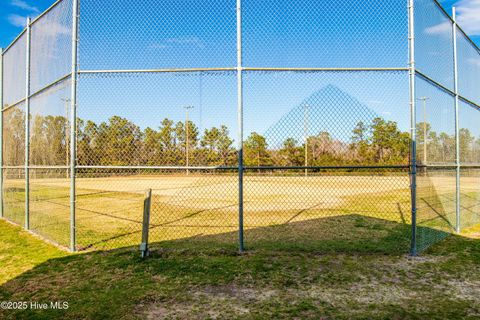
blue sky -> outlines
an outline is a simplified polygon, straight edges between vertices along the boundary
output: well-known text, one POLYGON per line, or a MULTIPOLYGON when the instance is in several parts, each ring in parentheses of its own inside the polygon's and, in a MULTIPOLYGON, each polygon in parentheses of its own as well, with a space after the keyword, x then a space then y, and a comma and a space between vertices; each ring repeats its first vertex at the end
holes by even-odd
MULTIPOLYGON (((6 47, 16 36, 22 30, 26 17, 34 18, 41 12, 48 8, 54 2, 51 0, 0 0, 0 47, 6 47)), ((477 44, 480 45, 480 1, 476 0, 441 0, 442 5, 450 14, 452 5, 456 5, 460 13, 459 16, 462 25, 477 44)))
MULTIPOLYGON (((406 0, 378 0, 358 1, 352 6, 351 0, 336 0, 323 7, 315 6, 319 0, 300 0, 294 11, 291 1, 244 1, 244 64, 253 67, 407 67, 406 0)), ((168 9, 153 5, 153 0, 117 1, 111 0, 99 1, 89 0, 82 3, 83 16, 80 21, 80 69, 130 69, 196 67, 235 67, 235 21, 234 0, 175 0, 168 9)), ((246 74, 245 97, 245 129, 247 134, 253 131, 270 134, 269 144, 283 138, 281 125, 296 128, 291 134, 301 140, 303 123, 281 124, 284 116, 306 104, 310 104, 312 128, 326 128, 336 122, 337 139, 347 140, 355 123, 361 120, 369 121, 373 115, 397 121, 401 130, 408 131, 408 80, 406 72, 382 73, 256 73, 246 74), (342 116, 335 108, 337 104, 349 104, 355 108, 342 116), (342 92, 336 96, 328 96, 332 92, 342 92)), ((234 138, 236 131, 236 83, 234 73, 191 74, 145 74, 106 76, 82 76, 79 82, 79 117, 97 122, 105 121, 113 115, 121 115, 143 127, 157 128, 166 116, 176 121, 185 120, 184 105, 194 105, 189 117, 202 129, 227 124, 234 138)), ((448 42, 449 30, 444 27, 445 19, 439 12, 433 13, 426 0, 419 0, 418 11, 418 67, 448 87, 452 87, 451 49, 448 42)), ((27 16, 34 17, 47 8, 53 1, 37 0, 0 0, 0 45, 4 47, 20 32, 27 16)), ((430 108, 435 105, 428 120, 439 131, 451 131, 451 105, 444 92, 420 82, 418 86, 418 96, 430 96, 430 108)), ((460 24, 480 45, 480 0, 442 1, 449 13, 453 4, 457 5, 460 24)), ((59 63, 55 56, 65 56, 69 46, 66 26, 55 23, 55 32, 48 28, 47 36, 54 36, 60 50, 47 51, 51 59, 45 70, 49 76, 53 65, 60 65, 55 70, 55 78, 69 71, 68 59, 59 63)), ((68 90, 62 88, 57 93, 32 100, 32 112, 44 114, 61 114, 65 109, 63 99, 68 98, 68 90)), ((478 56, 472 57, 471 50, 465 42, 460 48, 466 62, 461 70, 471 76, 473 66, 480 70, 478 56)), ((469 127, 480 135, 476 119, 469 117, 469 127)), ((478 90, 467 86, 469 96, 477 98, 478 90)), ((344 105, 339 110, 348 110, 344 105)))

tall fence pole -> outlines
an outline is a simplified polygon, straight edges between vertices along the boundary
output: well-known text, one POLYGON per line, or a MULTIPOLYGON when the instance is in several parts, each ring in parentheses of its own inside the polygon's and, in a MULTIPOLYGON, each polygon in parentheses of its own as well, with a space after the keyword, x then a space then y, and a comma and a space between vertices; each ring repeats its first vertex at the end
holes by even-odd
POLYGON ((239 211, 239 251, 243 252, 244 250, 243 202, 243 177, 244 173, 243 160, 243 78, 242 55, 242 13, 241 0, 237 0, 236 4, 237 18, 237 91, 237 111, 238 133, 238 177, 239 211))
POLYGON ((25 109, 25 229, 30 230, 30 221, 29 198, 30 189, 29 174, 29 166, 30 132, 30 69, 31 30, 30 26, 31 22, 30 18, 27 18, 26 35, 26 86, 25 109))
POLYGON ((417 212, 416 203, 416 192, 417 194, 416 186, 417 171, 416 156, 416 108, 415 79, 416 75, 415 62, 415 45, 414 0, 409 0, 408 6, 409 34, 409 90, 410 110, 411 132, 411 143, 410 166, 411 199, 411 215, 412 225, 411 248, 411 255, 416 257, 417 253, 416 224, 416 216, 417 212))
POLYGON ((460 233, 461 229, 460 206, 460 160, 460 149, 459 114, 459 103, 458 80, 458 67, 457 44, 457 31, 456 12, 456 8, 454 7, 452 8, 453 28, 453 39, 454 73, 454 82, 455 104, 455 124, 456 146, 456 232, 460 233))
POLYGON ((75 168, 76 162, 76 116, 77 94, 77 81, 78 69, 77 60, 78 40, 78 36, 79 0, 73 0, 72 38, 71 63, 71 101, 70 124, 70 249, 73 253, 76 249, 76 211, 75 213, 76 199, 75 184, 76 172, 75 168))
POLYGON ((0 48, 0 218, 2 218, 4 214, 3 213, 3 191, 4 193, 3 184, 3 48, 0 48))

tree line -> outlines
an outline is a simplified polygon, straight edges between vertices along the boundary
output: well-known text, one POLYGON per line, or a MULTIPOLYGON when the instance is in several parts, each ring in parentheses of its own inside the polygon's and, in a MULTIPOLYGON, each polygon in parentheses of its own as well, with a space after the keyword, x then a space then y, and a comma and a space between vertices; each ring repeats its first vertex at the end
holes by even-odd
MULTIPOLYGON (((229 129, 224 125, 204 129, 202 133, 194 122, 178 122, 165 118, 156 129, 148 127, 143 130, 133 122, 119 116, 112 116, 109 120, 99 123, 89 120, 77 119, 77 160, 80 165, 140 166, 186 166, 188 153, 189 166, 234 166, 238 163, 235 142, 231 137, 229 129)), ((359 121, 350 133, 350 138, 341 140, 333 137, 330 132, 323 131, 299 140, 291 137, 266 137, 256 132, 250 133, 244 142, 244 160, 246 166, 303 166, 307 157, 307 166, 360 165, 391 165, 408 163, 410 152, 410 134, 400 130, 396 122, 377 117, 369 123, 359 121)), ((35 165, 66 165, 69 160, 69 121, 63 116, 46 116, 36 115, 31 118, 30 139, 30 162, 35 165)), ((16 109, 4 114, 4 160, 6 165, 24 165, 25 144, 24 114, 16 109)), ((430 129, 430 124, 418 123, 417 128, 417 149, 420 162, 423 158, 424 135, 427 136, 427 158, 430 163, 446 163, 455 157, 455 137, 443 132, 438 134, 430 129)), ((480 139, 474 137, 468 129, 461 129, 460 134, 460 149, 463 161, 474 162, 480 158, 480 139)))
MULTIPOLYGON (((417 142, 417 156, 419 163, 426 164, 435 164, 454 163, 456 160, 456 136, 454 133, 450 134, 443 132, 438 133, 432 129, 431 123, 422 122, 417 124, 416 128, 417 142)), ((480 137, 476 138, 467 128, 459 128, 459 149, 460 161, 467 164, 480 163, 480 137)))

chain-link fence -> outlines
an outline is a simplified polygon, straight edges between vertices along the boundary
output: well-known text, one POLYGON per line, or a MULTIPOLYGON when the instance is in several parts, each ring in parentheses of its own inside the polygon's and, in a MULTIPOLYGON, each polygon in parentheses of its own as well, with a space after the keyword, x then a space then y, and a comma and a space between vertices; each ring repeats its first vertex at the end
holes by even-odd
POLYGON ((139 245, 141 239, 145 190, 151 190, 150 241, 165 246, 208 245, 235 248, 282 248, 416 253, 451 234, 480 223, 480 130, 480 50, 435 0, 419 0, 317 1, 190 0, 128 1, 60 0, 31 22, 13 43, 3 51, 1 62, 2 147, 1 160, 2 216, 72 250, 109 249, 139 245))

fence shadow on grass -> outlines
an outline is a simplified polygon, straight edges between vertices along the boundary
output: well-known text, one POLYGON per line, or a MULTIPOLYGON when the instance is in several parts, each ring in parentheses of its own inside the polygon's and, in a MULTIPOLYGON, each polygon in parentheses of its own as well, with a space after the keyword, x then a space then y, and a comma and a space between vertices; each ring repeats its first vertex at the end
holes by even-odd
MULTIPOLYGON (((407 254, 410 248, 411 234, 411 225, 354 214, 291 222, 284 224, 245 229, 245 240, 246 252, 261 253, 267 251, 276 252, 309 252, 317 254, 331 253, 352 254, 365 254, 398 255, 407 254)), ((238 232, 233 232, 205 235, 201 234, 191 237, 167 241, 155 242, 150 244, 152 251, 167 249, 182 249, 187 250, 192 249, 198 251, 213 249, 229 250, 233 252, 238 251, 238 232)), ((429 229, 432 233, 445 235, 444 231, 429 229)))
MULTIPOLYGON (((306 251, 319 252, 402 254, 410 252, 411 224, 393 221, 356 214, 344 214, 335 216, 315 218, 298 221, 288 221, 284 223, 271 225, 245 228, 244 233, 245 246, 247 251, 268 250, 306 251)), ((220 248, 234 252, 238 250, 238 228, 234 225, 210 226, 207 221, 205 225, 171 224, 171 222, 162 224, 152 224, 150 228, 150 247, 155 248, 169 247, 168 248, 201 250, 205 249, 220 248), (227 229, 231 231, 224 232, 227 229)), ((135 250, 141 241, 141 223, 136 229, 106 237, 82 248, 82 251, 92 249, 103 250, 111 250, 128 247, 135 250)), ((442 239, 451 234, 440 229, 418 226, 416 232, 423 235, 428 234, 431 238, 442 239)))
MULTIPOLYGON (((290 223, 284 225, 254 228, 245 231, 247 250, 243 256, 237 252, 237 232, 230 232, 212 235, 198 235, 182 239, 152 243, 150 258, 141 259, 138 245, 105 251, 86 252, 49 260, 12 279, 0 286, 0 300, 27 300, 32 297, 32 288, 35 288, 34 299, 58 299, 71 302, 72 306, 70 310, 48 310, 40 312, 53 318, 62 318, 62 314, 71 316, 77 312, 84 312, 80 305, 91 300, 104 305, 105 311, 112 307, 108 303, 124 301, 130 299, 130 290, 136 290, 155 281, 160 277, 202 283, 217 279, 234 278, 243 272, 254 274, 256 269, 273 261, 278 264, 296 264, 289 259, 309 261, 305 266, 319 265, 315 257, 326 255, 336 260, 335 255, 367 256, 371 259, 377 256, 382 262, 385 256, 405 258, 409 242, 410 225, 356 215, 341 216, 290 223), (348 227, 341 229, 333 227, 341 225, 348 227), (115 298, 100 298, 114 294, 115 298)), ((454 235, 455 243, 443 252, 449 255, 461 250, 469 250, 473 242, 454 235)), ((21 314, 26 318, 39 314, 37 309, 11 312, 12 319, 21 314)))
MULTIPOLYGON (((245 229, 245 243, 247 252, 274 251, 328 253, 401 255, 409 252, 411 237, 411 225, 392 221, 355 214, 350 214, 292 222, 282 224, 245 229)), ((150 231, 151 239, 150 247, 153 251, 165 249, 202 251, 217 250, 238 252, 238 230, 215 233, 207 227, 204 232, 198 230, 198 226, 195 227, 197 233, 189 236, 179 237, 173 240, 157 241, 162 232, 169 232, 164 226, 152 226, 150 231)), ((118 236, 120 237, 105 239, 105 245, 110 241, 117 241, 122 242, 122 236, 135 237, 140 244, 141 231, 118 236)), ((440 230, 424 228, 438 237, 445 237, 449 234, 440 230)), ((123 246, 129 250, 138 250, 138 246, 123 246)))

